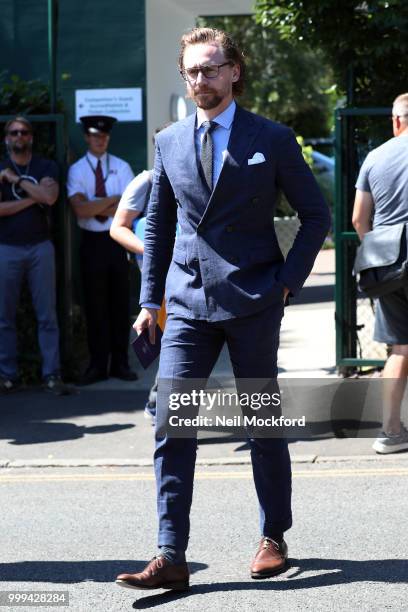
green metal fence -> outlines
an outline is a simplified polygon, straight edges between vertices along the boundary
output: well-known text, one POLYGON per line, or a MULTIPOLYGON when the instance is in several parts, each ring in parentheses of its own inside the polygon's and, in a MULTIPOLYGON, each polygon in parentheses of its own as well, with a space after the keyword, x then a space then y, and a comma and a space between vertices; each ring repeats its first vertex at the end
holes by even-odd
POLYGON ((336 307, 336 365, 341 373, 346 374, 358 367, 366 367, 382 366, 386 357, 386 346, 372 341, 375 304, 359 292, 352 272, 356 250, 360 241, 351 223, 355 192, 355 184, 360 167, 368 152, 393 136, 389 120, 391 108, 349 108, 337 110, 335 128, 336 189, 335 224, 336 272, 335 301, 336 307))
MULTIPOLYGON (((67 169, 67 143, 65 117, 61 114, 46 114, 44 115, 26 115, 34 127, 34 144, 33 151, 52 158, 57 162, 60 170, 60 192, 58 200, 52 210, 53 236, 56 252, 57 276, 57 302, 61 341, 61 351, 63 360, 72 354, 73 285, 72 278, 72 225, 64 187, 67 169)), ((0 115, 0 129, 3 134, 3 126, 8 120, 13 119, 16 115, 0 115)))

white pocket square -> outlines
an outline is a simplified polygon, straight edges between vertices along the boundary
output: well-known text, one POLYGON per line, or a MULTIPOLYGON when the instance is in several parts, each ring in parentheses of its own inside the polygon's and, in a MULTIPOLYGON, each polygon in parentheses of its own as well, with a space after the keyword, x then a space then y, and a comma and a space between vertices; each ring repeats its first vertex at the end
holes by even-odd
POLYGON ((256 152, 253 156, 252 158, 248 159, 248 165, 252 165, 259 164, 265 162, 265 158, 263 154, 260 152, 256 152))

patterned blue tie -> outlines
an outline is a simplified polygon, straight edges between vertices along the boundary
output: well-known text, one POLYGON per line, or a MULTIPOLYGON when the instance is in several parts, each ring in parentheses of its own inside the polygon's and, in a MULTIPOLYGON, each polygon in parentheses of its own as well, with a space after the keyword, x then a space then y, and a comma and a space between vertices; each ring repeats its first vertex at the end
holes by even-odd
POLYGON ((213 142, 211 134, 218 124, 212 121, 206 121, 202 123, 202 127, 205 129, 202 141, 201 152, 200 160, 204 176, 207 184, 212 193, 213 187, 213 142))

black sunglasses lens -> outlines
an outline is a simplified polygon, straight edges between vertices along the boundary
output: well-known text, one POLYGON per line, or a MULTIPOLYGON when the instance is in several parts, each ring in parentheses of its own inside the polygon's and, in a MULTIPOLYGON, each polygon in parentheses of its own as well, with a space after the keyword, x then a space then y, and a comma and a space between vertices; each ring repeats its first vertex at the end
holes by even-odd
POLYGON ((25 136, 29 134, 30 132, 27 130, 11 130, 9 133, 10 135, 14 137, 20 135, 18 134, 25 136))

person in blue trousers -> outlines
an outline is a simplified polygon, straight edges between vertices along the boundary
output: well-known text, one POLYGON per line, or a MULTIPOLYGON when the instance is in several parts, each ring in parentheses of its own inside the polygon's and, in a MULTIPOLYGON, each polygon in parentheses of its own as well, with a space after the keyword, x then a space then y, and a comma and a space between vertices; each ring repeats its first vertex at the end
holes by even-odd
MULTIPOLYGON (((281 321, 287 297, 298 293, 309 273, 330 226, 329 212, 293 133, 289 128, 249 112, 239 106, 235 99, 243 90, 245 71, 244 56, 227 33, 209 28, 197 28, 182 36, 178 68, 186 84, 188 96, 195 102, 198 111, 157 134, 153 181, 145 233, 140 314, 135 325, 138 334, 147 328, 154 343, 158 309, 165 293, 168 316, 161 347, 154 461, 157 485, 157 505, 159 518, 158 551, 142 572, 120 574, 117 578, 118 585, 138 589, 164 588, 182 590, 189 588, 189 570, 184 556, 188 545, 197 439, 195 435, 179 437, 169 429, 169 392, 181 385, 194 387, 194 380, 207 380, 223 346, 227 344, 236 381, 263 379, 274 381, 277 376, 277 355, 281 321), (298 214, 302 226, 285 261, 278 245, 272 218, 281 189, 298 214), (180 230, 175 237, 176 222, 180 230)), ((255 486, 260 506, 261 541, 250 568, 252 578, 266 578, 284 570, 287 565, 287 547, 283 535, 292 525, 291 498, 291 468, 287 442, 284 437, 254 437, 249 437, 255 486)), ((223 560, 228 571, 229 558, 223 560)))
POLYGON ((60 368, 59 333, 56 311, 56 279, 54 246, 51 240, 49 210, 57 201, 59 190, 59 170, 55 162, 33 154, 33 128, 28 119, 19 115, 5 125, 5 143, 8 156, 0 164, 0 393, 8 393, 19 387, 17 363, 16 313, 23 279, 27 279, 38 324, 38 340, 42 358, 42 375, 44 389, 59 395, 69 393, 69 388, 62 382, 60 368))

